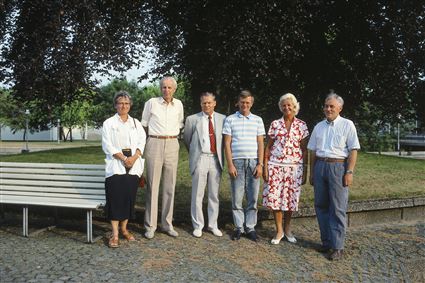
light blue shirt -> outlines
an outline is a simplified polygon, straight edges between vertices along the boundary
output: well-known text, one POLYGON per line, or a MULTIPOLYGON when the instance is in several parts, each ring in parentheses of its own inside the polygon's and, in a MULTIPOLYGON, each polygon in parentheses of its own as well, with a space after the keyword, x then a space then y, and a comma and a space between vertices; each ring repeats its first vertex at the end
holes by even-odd
POLYGON ((231 136, 231 141, 232 159, 254 159, 258 158, 258 151, 257 136, 265 136, 265 130, 262 118, 258 116, 251 113, 247 116, 242 115, 239 111, 227 117, 224 124, 222 134, 231 136))
POLYGON ((315 151, 316 156, 320 157, 344 159, 348 157, 350 151, 354 149, 360 149, 360 146, 355 126, 351 120, 338 116, 334 121, 330 122, 324 120, 318 123, 314 128, 307 146, 309 150, 315 151))

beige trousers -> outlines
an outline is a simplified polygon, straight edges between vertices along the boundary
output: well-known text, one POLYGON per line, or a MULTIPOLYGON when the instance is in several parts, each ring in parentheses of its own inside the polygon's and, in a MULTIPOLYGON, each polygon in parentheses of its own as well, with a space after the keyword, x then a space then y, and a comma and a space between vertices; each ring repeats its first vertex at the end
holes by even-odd
POLYGON ((147 231, 154 231, 157 229, 158 211, 158 204, 159 186, 162 178, 162 201, 161 224, 162 230, 167 231, 173 229, 173 224, 172 226, 175 186, 176 182, 179 148, 179 144, 177 139, 158 139, 149 137, 145 147, 145 152, 147 179, 146 204, 145 219, 144 225, 147 231))

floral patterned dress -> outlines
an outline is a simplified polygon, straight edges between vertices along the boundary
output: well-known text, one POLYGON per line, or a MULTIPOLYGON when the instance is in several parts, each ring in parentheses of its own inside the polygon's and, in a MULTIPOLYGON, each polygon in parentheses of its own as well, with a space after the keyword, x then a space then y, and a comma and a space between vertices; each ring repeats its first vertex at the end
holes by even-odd
POLYGON ((272 122, 268 132, 269 140, 274 143, 271 147, 269 161, 267 167, 269 177, 268 182, 264 182, 263 199, 263 206, 267 207, 273 210, 292 211, 297 211, 301 188, 303 172, 303 153, 301 147, 301 141, 309 135, 306 123, 299 119, 295 118, 288 132, 285 126, 285 120, 282 118, 272 122))

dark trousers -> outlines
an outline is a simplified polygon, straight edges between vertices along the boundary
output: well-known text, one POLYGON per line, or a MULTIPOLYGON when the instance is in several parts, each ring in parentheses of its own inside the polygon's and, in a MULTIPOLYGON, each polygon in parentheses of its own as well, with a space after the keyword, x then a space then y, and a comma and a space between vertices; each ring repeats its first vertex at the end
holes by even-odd
POLYGON ((314 166, 314 173, 313 180, 314 184, 315 208, 320 230, 322 243, 324 247, 335 249, 343 249, 344 245, 346 229, 346 212, 348 205, 348 197, 349 193, 348 188, 343 186, 343 179, 346 167, 346 163, 330 163, 319 160, 317 160, 314 166))

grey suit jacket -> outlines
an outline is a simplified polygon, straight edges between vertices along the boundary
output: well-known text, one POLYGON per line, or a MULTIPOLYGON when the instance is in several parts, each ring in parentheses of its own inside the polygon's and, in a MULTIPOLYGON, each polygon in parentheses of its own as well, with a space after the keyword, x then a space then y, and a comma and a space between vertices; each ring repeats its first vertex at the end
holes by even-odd
MULTIPOLYGON (((200 158, 202 152, 202 148, 201 143, 203 135, 208 135, 208 133, 203 133, 203 129, 201 121, 203 116, 203 112, 199 112, 199 113, 189 116, 186 119, 184 131, 184 142, 188 150, 189 154, 189 166, 191 174, 193 174, 195 170, 197 163, 200 158)), ((214 128, 216 140, 217 153, 218 159, 221 169, 223 169, 224 161, 224 155, 222 131, 224 122, 226 116, 220 113, 214 112, 214 128)))

